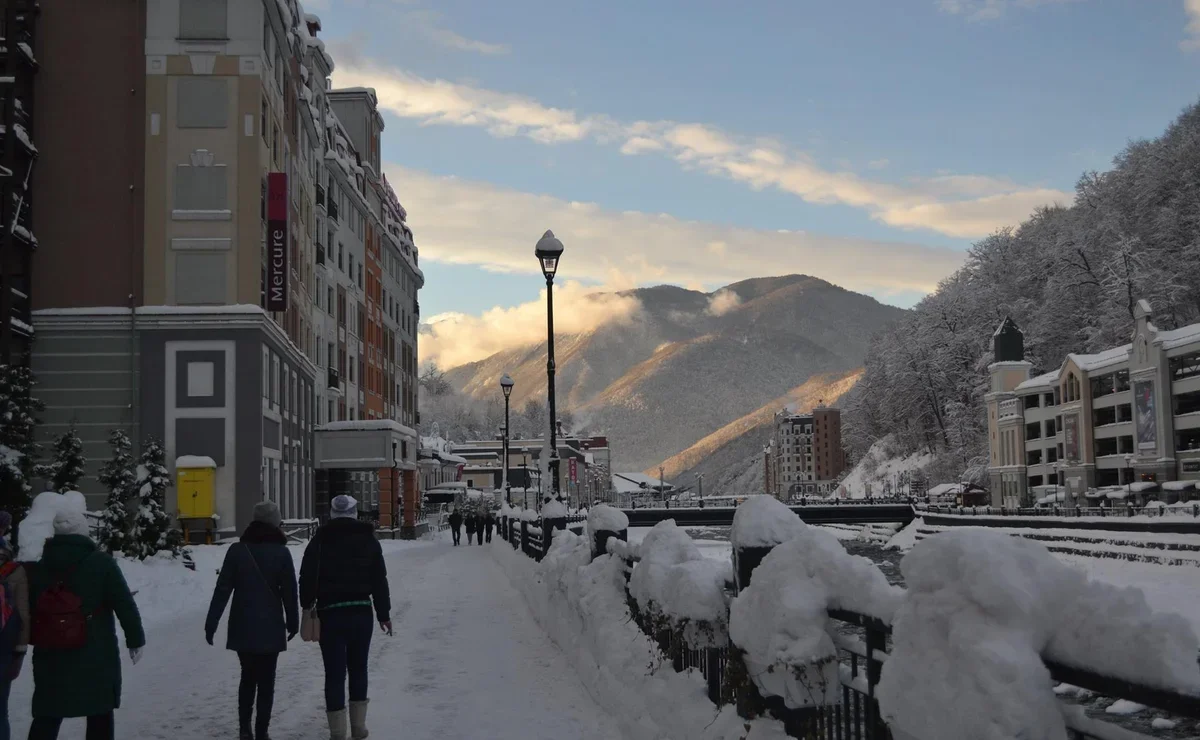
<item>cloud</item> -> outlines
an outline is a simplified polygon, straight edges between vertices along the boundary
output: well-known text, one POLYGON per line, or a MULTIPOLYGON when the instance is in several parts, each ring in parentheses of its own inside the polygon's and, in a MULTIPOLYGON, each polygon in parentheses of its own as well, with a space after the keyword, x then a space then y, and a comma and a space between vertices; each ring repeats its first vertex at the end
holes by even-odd
POLYGON ((881 170, 887 168, 891 162, 886 158, 881 158, 879 159, 873 160, 868 163, 868 168, 874 170, 881 170))
POLYGON ((937 0, 939 8, 944 12, 956 15, 963 15, 972 21, 980 21, 993 20, 1002 16, 1010 7, 1031 8, 1036 6, 1079 1, 1077 0, 937 0))
POLYGON ((1184 0, 1184 9, 1188 19, 1188 23, 1185 29, 1189 37, 1180 43, 1180 48, 1186 52, 1190 52, 1200 50, 1200 0, 1184 0))
POLYGON ((941 175, 893 183, 869 178, 847 170, 823 167, 808 154, 771 139, 738 136, 705 124, 664 121, 619 122, 603 114, 584 115, 570 109, 547 106, 532 97, 488 90, 474 85, 420 77, 405 70, 380 66, 348 48, 333 77, 337 86, 364 86, 376 89, 381 107, 396 115, 428 125, 477 126, 498 137, 522 136, 546 144, 587 141, 616 147, 627 156, 653 154, 670 157, 686 169, 731 179, 755 189, 775 188, 811 203, 845 205, 861 209, 880 222, 902 229, 925 229, 960 238, 977 238, 1024 219, 1037 205, 1072 202, 1073 194, 1038 186, 1031 187, 984 175, 941 175))
MULTIPOLYGON (((419 345, 420 362, 431 361, 445 369, 483 359, 508 348, 536 344, 546 338, 546 292, 543 287, 537 300, 510 307, 495 307, 478 316, 456 313, 440 314, 431 318, 423 328, 419 345)), ((583 333, 610 322, 630 321, 641 308, 640 301, 630 296, 600 291, 596 286, 585 286, 578 282, 569 281, 555 286, 554 313, 556 335, 583 333)))
POLYGON ((434 11, 421 10, 409 12, 404 16, 411 27, 440 45, 452 49, 488 55, 501 55, 510 53, 510 48, 507 44, 491 43, 467 38, 440 25, 442 15, 434 11))
POLYGON ((736 308, 741 305, 742 300, 738 294, 728 290, 722 290, 717 292, 710 298, 707 313, 713 316, 721 316, 736 308))
POLYGON ((548 227, 564 242, 565 250, 559 273, 568 278, 623 288, 662 282, 715 286, 760 276, 805 273, 881 299, 931 292, 939 281, 961 266, 965 255, 961 251, 906 242, 859 239, 792 231, 750 229, 712 223, 681 220, 665 214, 607 210, 596 205, 502 188, 489 184, 439 176, 387 163, 384 171, 407 209, 423 261, 475 266, 495 272, 537 275, 538 269, 532 247, 548 227))

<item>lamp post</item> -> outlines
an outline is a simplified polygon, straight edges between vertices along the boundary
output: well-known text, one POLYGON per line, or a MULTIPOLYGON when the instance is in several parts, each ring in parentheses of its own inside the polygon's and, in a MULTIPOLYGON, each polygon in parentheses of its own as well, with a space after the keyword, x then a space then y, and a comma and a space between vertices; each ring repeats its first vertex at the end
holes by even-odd
POLYGON ((528 463, 528 448, 523 446, 522 451, 523 459, 522 463, 523 477, 523 504, 525 509, 528 509, 528 494, 529 490, 528 463))
POLYGON ((1126 503, 1129 504, 1132 496, 1132 481, 1134 473, 1133 462, 1134 464, 1134 455, 1128 453, 1125 457, 1128 469, 1127 480, 1127 492, 1126 503))
POLYGON ((562 242, 555 237, 552 231, 547 230, 535 247, 535 253, 546 281, 547 295, 548 356, 547 363, 548 401, 550 445, 549 472, 553 480, 553 491, 555 498, 561 500, 557 446, 555 383, 554 332, 553 313, 553 281, 564 248, 562 242))
POLYGON ((500 384, 504 398, 505 408, 504 434, 502 448, 502 486, 505 492, 505 501, 507 505, 511 505, 511 490, 508 479, 509 456, 508 452, 509 448, 510 429, 509 424, 509 411, 510 397, 514 384, 513 379, 506 373, 500 378, 500 384))

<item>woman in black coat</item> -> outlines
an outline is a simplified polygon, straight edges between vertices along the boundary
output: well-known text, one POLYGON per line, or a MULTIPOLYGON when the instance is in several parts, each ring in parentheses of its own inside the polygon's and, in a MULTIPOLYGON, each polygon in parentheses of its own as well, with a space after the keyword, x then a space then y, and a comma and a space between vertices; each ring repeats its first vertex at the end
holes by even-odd
POLYGON ((479 527, 479 520, 475 510, 472 508, 468 510, 465 519, 465 523, 468 539, 468 545, 472 544, 472 538, 477 532, 481 535, 482 533, 479 527))
POLYGON ((279 655, 299 630, 297 583, 294 564, 285 536, 280 529, 281 519, 278 505, 264 500, 254 507, 254 519, 242 534, 240 543, 230 546, 221 569, 205 625, 206 639, 212 646, 219 621, 232 594, 232 603, 228 624, 227 649, 237 651, 241 664, 241 677, 238 696, 239 740, 267 740, 273 702, 276 667, 279 655), (252 728, 251 721, 257 697, 257 718, 252 728))
POLYGON ((460 545, 461 529, 463 522, 462 514, 455 507, 448 517, 448 522, 452 532, 452 539, 454 547, 460 545))

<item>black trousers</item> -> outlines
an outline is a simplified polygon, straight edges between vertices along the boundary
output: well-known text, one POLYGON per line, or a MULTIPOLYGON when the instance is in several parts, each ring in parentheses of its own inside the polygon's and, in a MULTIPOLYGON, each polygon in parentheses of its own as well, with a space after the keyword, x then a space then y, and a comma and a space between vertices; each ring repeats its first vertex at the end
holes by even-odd
POLYGON ((452 527, 452 537, 454 545, 459 545, 461 537, 461 527, 452 527))
POLYGON ((485 525, 484 531, 486 536, 486 542, 490 543, 492 539, 493 524, 489 523, 485 525))
POLYGON ((266 653, 262 654, 238 652, 241 665, 241 676, 238 695, 239 729, 243 732, 248 732, 251 728, 251 721, 254 709, 257 703, 257 717, 253 727, 257 737, 265 737, 270 723, 273 704, 278 653, 266 653))
MULTIPOLYGON (((114 714, 110 712, 106 714, 87 717, 86 740, 114 740, 114 714)), ((59 718, 35 718, 31 724, 29 733, 28 740, 57 740, 63 719, 59 718)))

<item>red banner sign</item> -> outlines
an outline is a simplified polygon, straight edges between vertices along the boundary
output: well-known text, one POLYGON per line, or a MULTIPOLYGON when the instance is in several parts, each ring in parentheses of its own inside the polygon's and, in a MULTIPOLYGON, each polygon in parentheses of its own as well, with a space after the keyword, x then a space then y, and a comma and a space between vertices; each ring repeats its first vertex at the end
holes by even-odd
POLYGON ((288 306, 288 249, 287 174, 278 172, 268 173, 267 212, 267 238, 266 309, 270 311, 285 311, 288 306))
POLYGON ((571 483, 578 483, 577 474, 577 459, 569 459, 569 474, 571 483))

